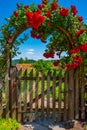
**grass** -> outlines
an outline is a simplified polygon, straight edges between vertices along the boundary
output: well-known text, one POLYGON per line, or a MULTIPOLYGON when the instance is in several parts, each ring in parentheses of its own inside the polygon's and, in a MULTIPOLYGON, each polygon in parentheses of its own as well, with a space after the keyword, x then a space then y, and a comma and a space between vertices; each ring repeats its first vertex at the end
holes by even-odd
POLYGON ((19 130, 20 126, 20 124, 15 120, 10 118, 6 119, 2 118, 0 120, 0 130, 19 130))

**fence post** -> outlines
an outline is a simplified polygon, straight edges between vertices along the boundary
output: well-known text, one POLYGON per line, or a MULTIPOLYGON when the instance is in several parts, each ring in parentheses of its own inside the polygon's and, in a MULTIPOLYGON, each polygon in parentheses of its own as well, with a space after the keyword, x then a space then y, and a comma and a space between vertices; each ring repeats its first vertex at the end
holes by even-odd
MULTIPOLYGON (((8 118, 10 114, 9 106, 10 94, 9 95, 10 87, 10 73, 11 59, 11 54, 10 56, 9 52, 7 52, 6 59, 7 60, 6 63, 6 71, 5 80, 6 94, 6 118, 8 118)), ((5 50, 8 51, 8 50, 9 49, 5 50)))
POLYGON ((74 70, 70 70, 69 73, 69 79, 68 83, 69 83, 68 88, 69 98, 68 96, 69 100, 68 98, 69 102, 69 120, 73 120, 74 118, 74 70))
POLYGON ((12 66, 10 70, 10 74, 11 82, 10 80, 11 84, 9 93, 10 95, 10 99, 9 104, 10 112, 10 116, 15 119, 16 119, 16 108, 17 94, 17 89, 16 76, 16 71, 17 73, 16 67, 12 66))
POLYGON ((68 69, 65 73, 64 80, 64 121, 67 121, 68 115, 68 69))
MULTIPOLYGON (((33 114, 32 116, 33 109, 33 105, 32 107, 33 101, 33 80, 30 80, 30 85, 29 83, 30 87, 30 110, 29 121, 32 122, 33 120, 33 114)), ((30 73, 30 76, 32 79, 33 75, 33 68, 30 73)))
POLYGON ((56 70, 54 70, 53 75, 53 86, 52 90, 53 94, 53 98, 52 103, 53 107, 52 116, 52 120, 55 121, 56 119, 56 114, 55 116, 56 112, 56 105, 55 100, 56 102, 55 96, 56 92, 55 94, 56 89, 55 91, 56 85, 56 70))
POLYGON ((44 71, 42 70, 41 74, 42 78, 42 82, 41 85, 42 89, 41 96, 41 120, 44 120, 44 71))
MULTIPOLYGON (((27 105, 27 80, 24 80, 24 109, 23 122, 26 122, 27 121, 26 118, 27 105)), ((27 68, 24 72, 24 76, 26 79, 27 75, 27 68)))
POLYGON ((18 117, 17 118, 19 119, 17 119, 20 123, 21 119, 21 116, 22 118, 21 113, 21 103, 22 105, 21 100, 21 82, 20 78, 22 77, 22 70, 21 68, 18 72, 18 82, 17 80, 18 87, 18 91, 17 89, 18 93, 18 97, 17 104, 18 108, 17 109, 18 117))
POLYGON ((39 86, 38 88, 39 84, 39 71, 36 71, 36 78, 35 91, 35 120, 38 120, 38 90, 39 86))
POLYGON ((47 119, 51 118, 50 117, 50 83, 51 73, 52 72, 48 71, 47 76, 47 119))
POLYGON ((58 106, 58 121, 61 121, 62 117, 61 119, 62 115, 61 105, 62 101, 62 97, 61 93, 62 89, 62 70, 60 70, 59 77, 59 90, 58 95, 59 93, 58 106))

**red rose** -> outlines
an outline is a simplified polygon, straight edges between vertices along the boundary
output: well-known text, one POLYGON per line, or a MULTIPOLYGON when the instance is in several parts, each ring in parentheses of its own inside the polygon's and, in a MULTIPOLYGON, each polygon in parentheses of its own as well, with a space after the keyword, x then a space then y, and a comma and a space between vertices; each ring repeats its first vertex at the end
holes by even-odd
POLYGON ((78 53, 80 51, 77 49, 72 49, 74 50, 70 50, 70 54, 78 53))
POLYGON ((52 24, 49 22, 47 22, 47 25, 50 26, 52 24))
POLYGON ((35 11, 39 14, 41 14, 41 10, 39 10, 35 11))
POLYGON ((50 10, 46 10, 46 16, 49 18, 51 18, 51 14, 50 10))
POLYGON ((30 18, 32 18, 33 14, 32 12, 26 12, 26 16, 30 18))
POLYGON ((40 35, 36 34, 32 32, 31 33, 31 37, 34 38, 40 39, 40 35))
POLYGON ((73 58, 74 62, 81 63, 83 60, 83 58, 78 56, 74 56, 73 58))
POLYGON ((46 58, 54 58, 54 53, 52 52, 47 52, 42 55, 46 58))
POLYGON ((31 32, 31 36, 32 38, 36 38, 36 34, 31 32))
POLYGON ((83 17, 79 16, 78 19, 79 22, 82 22, 83 21, 83 17))
POLYGON ((68 9, 64 8, 61 8, 60 13, 59 12, 60 16, 66 17, 67 15, 68 17, 69 11, 68 13, 68 9))
POLYGON ((28 25, 32 25, 33 21, 33 13, 31 12, 26 12, 27 21, 28 25))
POLYGON ((42 4, 47 4, 49 2, 46 0, 42 0, 42 4))
POLYGON ((16 11, 14 11, 14 16, 17 17, 18 17, 18 12, 16 11))
POLYGON ((38 12, 34 12, 33 15, 33 25, 32 25, 34 29, 38 29, 40 25, 44 22, 45 17, 40 15, 38 12))
POLYGON ((83 29, 81 29, 77 32, 78 36, 79 36, 84 33, 85 30, 83 29))
POLYGON ((30 7, 26 5, 25 7, 24 5, 24 9, 26 9, 26 10, 30 7))
POLYGON ((77 68, 79 64, 76 62, 75 62, 71 65, 72 69, 76 69, 77 68))
POLYGON ((51 10, 56 10, 58 8, 58 4, 54 2, 52 3, 51 4, 51 10))
POLYGON ((79 64, 76 62, 75 62, 71 64, 66 64, 66 67, 69 69, 76 69, 77 68, 79 64))
POLYGON ((38 4, 38 7, 41 11, 44 7, 44 5, 42 4, 38 4))
POLYGON ((83 58, 81 57, 80 58, 79 56, 78 61, 80 64, 83 60, 83 58))
POLYGON ((85 43, 79 47, 82 49, 80 50, 87 53, 87 43, 85 43))
POLYGON ((59 65, 60 61, 58 60, 59 61, 54 61, 53 64, 55 67, 59 65))
POLYGON ((73 15, 76 15, 78 12, 76 8, 76 6, 72 5, 71 8, 73 15))

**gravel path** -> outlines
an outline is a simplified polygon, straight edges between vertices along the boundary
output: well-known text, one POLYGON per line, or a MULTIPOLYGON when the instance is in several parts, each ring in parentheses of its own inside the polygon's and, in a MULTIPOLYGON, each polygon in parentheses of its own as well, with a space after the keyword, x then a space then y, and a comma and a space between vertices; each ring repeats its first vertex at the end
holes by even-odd
POLYGON ((58 123, 48 122, 42 121, 44 122, 40 122, 26 123, 26 124, 22 126, 21 130, 84 130, 84 127, 83 129, 81 123, 77 123, 79 122, 75 123, 75 124, 74 128, 70 129, 65 129, 63 125, 64 124, 58 123))
POLYGON ((65 130, 63 125, 59 123, 58 125, 58 122, 54 122, 50 120, 49 121, 45 120, 44 121, 38 120, 40 121, 29 123, 28 121, 24 126, 24 130, 65 130))
POLYGON ((66 130, 63 128, 58 127, 60 126, 47 126, 49 127, 38 125, 40 124, 33 123, 33 125, 24 125, 24 130, 66 130))

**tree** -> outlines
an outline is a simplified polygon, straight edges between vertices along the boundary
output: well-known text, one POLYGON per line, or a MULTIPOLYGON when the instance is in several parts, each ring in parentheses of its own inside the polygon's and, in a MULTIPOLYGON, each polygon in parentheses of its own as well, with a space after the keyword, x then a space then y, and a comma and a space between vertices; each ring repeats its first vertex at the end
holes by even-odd
POLYGON ((24 62, 24 63, 28 63, 29 65, 30 62, 28 58, 26 56, 24 62))
POLYGON ((24 63, 24 59, 22 58, 20 58, 18 62, 19 64, 23 64, 24 63))

